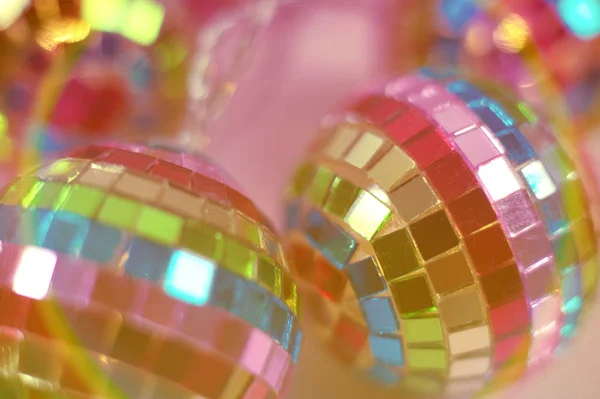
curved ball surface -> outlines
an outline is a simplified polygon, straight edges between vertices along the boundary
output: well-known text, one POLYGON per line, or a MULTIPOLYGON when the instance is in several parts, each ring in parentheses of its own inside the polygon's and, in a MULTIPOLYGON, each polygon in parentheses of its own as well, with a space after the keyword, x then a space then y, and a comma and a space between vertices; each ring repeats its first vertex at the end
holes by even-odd
POLYGON ((327 126, 312 147, 305 163, 299 168, 290 193, 288 227, 293 269, 308 294, 311 314, 332 350, 343 360, 365 369, 378 380, 423 394, 459 394, 499 388, 545 362, 560 344, 573 335, 582 311, 595 291, 597 276, 596 241, 586 198, 576 169, 548 126, 537 119, 528 107, 493 87, 426 71, 390 82, 383 91, 366 96, 327 126))
POLYGON ((115 391, 127 397, 166 398, 279 398, 294 367, 301 339, 298 323, 296 290, 279 244, 267 221, 247 197, 210 161, 162 147, 110 144, 84 148, 18 179, 5 190, 0 200, 0 331, 2 348, 3 390, 9 382, 36 392, 64 393, 84 397, 110 397, 115 391))

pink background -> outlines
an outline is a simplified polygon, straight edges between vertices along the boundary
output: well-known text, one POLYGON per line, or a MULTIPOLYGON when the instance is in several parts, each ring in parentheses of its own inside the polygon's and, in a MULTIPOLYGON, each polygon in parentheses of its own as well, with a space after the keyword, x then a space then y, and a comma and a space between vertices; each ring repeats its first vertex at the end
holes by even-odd
MULTIPOLYGON (((322 115, 341 103, 360 83, 391 73, 390 39, 395 33, 390 29, 393 15, 386 0, 331 0, 327 2, 316 0, 301 0, 294 5, 284 7, 259 43, 252 65, 240 84, 230 108, 212 127, 210 152, 241 183, 267 214, 281 225, 282 193, 292 171, 313 136, 322 115)), ((600 308, 595 307, 573 343, 547 368, 493 398, 531 399, 536 398, 557 399, 561 398, 596 399, 600 396, 600 383, 594 379, 600 366, 600 346, 597 342, 596 330, 600 325, 600 308)), ((295 380, 291 388, 290 399, 318 398, 398 398, 399 395, 375 386, 330 358, 314 338, 308 337, 305 342, 295 380)), ((405 55, 395 53, 395 60, 405 55)))

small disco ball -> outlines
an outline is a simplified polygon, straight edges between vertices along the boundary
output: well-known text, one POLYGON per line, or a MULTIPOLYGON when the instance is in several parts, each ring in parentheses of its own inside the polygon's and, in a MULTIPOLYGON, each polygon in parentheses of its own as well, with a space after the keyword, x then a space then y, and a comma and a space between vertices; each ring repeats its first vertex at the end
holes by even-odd
POLYGON ((420 73, 390 81, 384 90, 367 95, 337 116, 330 118, 297 172, 289 192, 287 232, 292 269, 307 300, 306 313, 332 351, 342 360, 364 370, 379 381, 416 394, 468 395, 498 389, 519 379, 549 359, 558 347, 572 337, 597 285, 596 239, 586 196, 578 170, 547 124, 538 119, 528 106, 490 84, 474 82, 424 69, 420 73))
POLYGON ((277 398, 282 397, 296 361, 301 340, 296 290, 280 245, 267 220, 235 184, 208 160, 157 146, 113 144, 87 147, 24 176, 7 186, 0 199, 0 368, 2 372, 1 397, 85 397, 174 399, 211 398, 277 398))
POLYGON ((39 1, 15 0, 6 4, 0 1, 0 139, 16 151, 0 151, 0 164, 9 169, 19 169, 21 150, 34 151, 52 160, 58 153, 74 146, 112 137, 138 140, 179 134, 189 107, 203 118, 210 118, 210 110, 204 109, 221 97, 225 86, 235 80, 234 71, 250 46, 251 38, 265 20, 265 11, 273 8, 277 0, 229 0, 223 1, 201 0, 51 0, 39 1))

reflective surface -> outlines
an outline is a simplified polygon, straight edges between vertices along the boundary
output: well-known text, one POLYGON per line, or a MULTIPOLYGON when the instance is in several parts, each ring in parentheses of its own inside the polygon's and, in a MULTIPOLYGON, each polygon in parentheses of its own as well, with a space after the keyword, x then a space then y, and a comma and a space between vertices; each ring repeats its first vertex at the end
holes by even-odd
POLYGON ((343 360, 364 369, 385 384, 399 385, 416 393, 461 393, 495 389, 508 384, 542 363, 575 331, 584 304, 592 297, 597 279, 596 244, 585 197, 577 171, 547 125, 537 120, 529 108, 491 85, 474 83, 424 70, 421 74, 390 82, 384 90, 368 96, 350 107, 317 138, 304 165, 298 171, 290 195, 288 224, 296 274, 305 281, 311 315, 321 327, 328 346, 343 360))
POLYGON ((210 398, 275 398, 282 394, 297 359, 301 336, 298 321, 297 294, 278 241, 262 214, 210 161, 161 147, 111 144, 84 148, 19 179, 5 190, 0 201, 1 238, 0 267, 0 314, 4 395, 24 385, 31 393, 41 392, 110 397, 189 398, 200 396, 210 398))

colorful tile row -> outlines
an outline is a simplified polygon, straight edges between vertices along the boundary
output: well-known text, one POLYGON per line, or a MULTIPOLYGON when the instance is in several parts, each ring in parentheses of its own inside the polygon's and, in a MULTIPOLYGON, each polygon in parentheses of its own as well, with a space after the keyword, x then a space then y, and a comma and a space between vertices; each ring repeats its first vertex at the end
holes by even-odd
MULTIPOLYGON (((531 120, 528 110, 521 106, 510 115, 519 115, 520 122, 504 117, 496 111, 495 116, 490 114, 489 119, 504 120, 504 129, 501 123, 496 123, 499 129, 493 132, 501 140, 512 165, 523 177, 545 225, 554 249, 556 263, 561 276, 561 284, 564 292, 566 284, 572 286, 571 278, 572 272, 565 273, 566 269, 573 267, 577 269, 594 257, 596 252, 593 229, 589 215, 584 205, 587 201, 577 174, 573 166, 553 135, 542 125, 531 120)), ((575 292, 571 292, 568 297, 563 295, 563 310, 566 319, 560 334, 569 337, 576 327, 581 307, 582 286, 575 292)), ((458 96, 464 100, 464 93, 476 90, 466 82, 461 82, 458 96)), ((447 86, 450 91, 451 85, 456 85, 454 81, 447 86)))
MULTIPOLYGON (((535 237, 535 258, 530 257, 533 250, 516 244, 520 234, 526 234, 541 223, 529 196, 521 189, 528 186, 526 181, 520 181, 511 168, 509 162, 503 157, 504 149, 499 141, 495 141, 491 133, 514 123, 511 119, 497 103, 487 98, 471 99, 469 103, 470 110, 464 108, 456 101, 452 102, 451 95, 430 84, 423 88, 403 93, 390 93, 419 105, 437 121, 447 135, 463 153, 470 162, 498 215, 502 226, 507 233, 512 248, 507 250, 506 254, 513 252, 522 275, 530 268, 536 267, 541 260, 548 259, 553 264, 552 251, 544 231, 540 228, 535 237), (485 156, 478 151, 480 147, 489 149, 485 156), (419 103, 423 97, 426 105, 419 103), (480 143, 487 142, 485 146, 480 143)), ((556 321, 553 317, 560 313, 558 302, 559 292, 554 292, 547 298, 532 298, 526 284, 523 291, 532 310, 533 328, 540 328, 532 333, 537 336, 536 331, 547 330, 547 324, 556 325, 556 321), (548 304, 552 304, 557 308, 548 310, 548 304), (537 300, 544 301, 545 305, 535 304, 537 300)), ((521 153, 530 153, 527 148, 521 148, 521 153)), ((535 358, 540 354, 532 352, 529 356, 535 358)), ((515 133, 515 136, 529 145, 523 138, 515 133)), ((473 93, 469 93, 469 97, 476 97, 473 93)), ((519 275, 515 275, 515 281, 519 280, 519 275)), ((557 334, 558 330, 554 328, 553 334, 557 334)), ((558 275, 551 266, 549 269, 558 275)))
MULTIPOLYGON (((563 289, 567 286, 573 287, 573 279, 577 278, 572 268, 592 263, 595 256, 595 246, 593 230, 585 205, 587 202, 578 177, 566 155, 548 129, 533 118, 529 109, 520 103, 509 116, 502 108, 509 101, 502 101, 502 105, 487 100, 487 110, 476 107, 483 101, 476 99, 484 96, 483 91, 475 88, 466 82, 458 80, 447 84, 448 91, 455 93, 472 108, 493 128, 496 136, 502 143, 512 164, 519 172, 524 184, 528 188, 552 242, 563 289), (522 123, 519 128, 515 123, 522 123)), ((564 338, 570 336, 575 329, 581 305, 582 288, 577 292, 570 291, 569 297, 563 297, 564 326, 561 333, 564 338), (573 306, 565 306, 569 302, 573 306)), ((588 280, 595 280, 597 274, 592 266, 586 266, 588 280)), ((431 85, 426 89, 431 92, 431 85)), ((594 282, 585 284, 589 287, 594 282)))
MULTIPOLYGON (((140 368, 128 374, 147 383, 154 378, 166 378, 204 397, 274 398, 279 396, 296 362, 302 337, 298 320, 298 296, 279 243, 261 214, 209 161, 166 149, 132 146, 104 146, 85 149, 26 175, 4 191, 0 203, 0 284, 6 292, 0 291, 0 323, 13 329, 53 340, 52 347, 62 346, 65 355, 98 356, 106 361, 123 362, 123 374, 129 366, 140 368), (53 313, 46 310, 59 304, 58 319, 46 320, 53 313), (58 341, 67 341, 73 345, 67 348, 58 341), (81 339, 72 340, 74 331, 81 339)), ((57 367, 40 366, 42 371, 56 372, 56 376, 23 376, 50 387, 58 383, 62 358, 56 360, 57 367)), ((32 351, 44 357, 44 347, 32 351)))
MULTIPOLYGON (((534 205, 537 199, 545 199, 553 193, 554 186, 541 162, 534 159, 535 153, 528 142, 514 125, 515 122, 496 101, 482 95, 465 81, 449 83, 449 92, 457 92, 462 101, 469 101, 464 105, 433 85, 428 85, 427 89, 417 90, 402 95, 418 105, 419 98, 427 97, 428 105, 421 107, 436 119, 470 162, 491 199, 496 202, 495 207, 505 230, 516 239, 509 239, 522 273, 539 266, 540 261, 546 270, 554 271, 553 281, 558 279, 558 272, 553 266, 554 260, 551 247, 545 233, 539 225, 541 220, 535 210, 534 205), (517 249, 516 241, 519 235, 537 228, 538 232, 535 236, 535 249, 530 247, 525 255, 517 249), (529 163, 522 169, 514 169, 516 160, 529 163), (436 106, 433 101, 431 92, 440 92, 436 106), (493 149, 486 153, 478 152, 479 148, 493 149), (461 118, 450 119, 445 115, 457 115, 461 118), (474 132, 484 132, 484 135, 476 136, 474 132), (538 186, 533 186, 533 180, 537 180, 538 186), (538 256, 531 257, 532 253, 538 256)), ((559 292, 542 292, 550 296, 539 298, 532 296, 525 284, 525 292, 532 311, 533 336, 544 342, 548 342, 547 335, 558 335, 557 321, 562 324, 559 307, 559 292), (555 326, 550 333, 548 326, 555 326), (555 309, 547 309, 553 305, 555 309)), ((530 361, 534 361, 541 355, 535 351, 530 350, 530 361)), ((540 348, 544 354, 550 352, 547 348, 540 348)), ((533 350, 538 347, 534 339, 533 350)))
MULTIPOLYGON (((74 208, 70 210, 90 217, 98 211, 98 207, 110 192, 131 200, 116 204, 124 209, 121 216, 137 211, 142 205, 138 203, 152 204, 166 212, 173 214, 170 219, 165 215, 160 221, 175 223, 182 218, 210 219, 216 226, 263 250, 279 262, 284 263, 280 248, 268 226, 258 223, 244 211, 244 207, 236 207, 237 203, 222 201, 211 194, 211 181, 199 174, 199 178, 203 179, 194 190, 180 188, 166 183, 164 176, 153 176, 133 171, 128 171, 125 167, 107 163, 92 163, 87 161, 74 159, 61 159, 35 173, 42 181, 32 188, 28 202, 35 201, 48 206, 74 208), (65 201, 58 204, 52 201, 65 201)), ((173 232, 166 231, 156 238, 168 243, 173 239, 173 232)), ((121 222, 118 217, 110 219, 118 223, 128 223, 127 217, 121 222)), ((228 186, 223 185, 223 191, 228 186)))
POLYGON ((270 222, 252 202, 238 189, 232 188, 236 186, 233 180, 224 178, 224 172, 218 170, 207 161, 202 160, 196 156, 186 155, 179 152, 174 152, 146 147, 132 147, 133 152, 125 149, 108 146, 90 146, 71 153, 69 158, 64 158, 40 170, 37 174, 63 178, 70 182, 78 177, 86 168, 84 160, 94 164, 113 165, 112 174, 90 171, 86 178, 97 183, 98 188, 117 179, 122 171, 128 171, 141 176, 152 177, 156 180, 167 180, 169 184, 189 192, 209 198, 228 208, 233 207, 258 224, 264 226, 269 230, 274 231, 270 222))
MULTIPOLYGON (((562 272, 576 263, 576 247, 568 227, 586 231, 579 233, 580 241, 579 245, 589 257, 589 262, 585 259, 583 264, 587 264, 586 269, 593 270, 595 248, 593 231, 589 218, 584 210, 586 202, 581 186, 572 167, 566 167, 568 163, 567 158, 550 134, 540 138, 540 132, 544 127, 529 124, 535 122, 527 108, 520 104, 516 107, 518 120, 523 123, 529 123, 522 130, 527 131, 534 146, 528 142, 515 125, 515 120, 497 103, 484 97, 479 90, 463 81, 453 81, 447 85, 448 92, 454 92, 485 122, 489 132, 493 132, 501 144, 500 149, 506 152, 509 159, 519 173, 524 186, 529 190, 530 197, 536 204, 547 231, 553 234, 552 241, 558 269, 563 277, 562 286, 573 285, 574 274, 562 272), (569 182, 569 175, 574 182, 575 191, 558 193, 557 188, 564 182, 569 182), (560 207, 563 200, 565 205, 569 202, 575 206, 575 211, 561 211, 560 207), (536 159, 536 152, 533 147, 537 145, 542 148, 537 151, 546 153, 544 159, 536 159), (569 218, 573 225, 569 226, 565 216, 570 213, 576 215, 575 219, 569 218), (546 148, 539 146, 541 140, 547 140, 550 144, 546 148), (586 227, 576 227, 579 223, 586 227)), ((439 114, 446 112, 449 106, 439 106, 444 103, 453 103, 433 84, 427 84, 420 91, 414 87, 403 92, 403 97, 419 105, 427 111, 433 112, 439 121, 444 119, 439 114), (438 109, 445 110, 435 114, 436 103, 438 109), (437 95, 436 91, 440 93, 436 101, 432 101, 437 95)), ((474 118, 460 126, 446 127, 449 132, 456 134, 455 139, 460 146, 459 138, 463 137, 476 128, 471 122, 474 118)), ((563 336, 569 334, 573 329, 577 319, 578 309, 571 313, 563 306, 566 318, 562 332, 563 336)), ((536 318, 534 313, 534 328, 544 328, 539 319, 552 323, 551 317, 542 315, 536 318)), ((462 148, 468 159, 470 151, 475 154, 474 149, 483 147, 475 142, 471 147, 462 148)), ((558 308, 556 296, 543 299, 558 308)), ((498 153, 493 150, 486 154, 490 159, 498 153)), ((573 296, 563 298, 564 303, 572 302, 573 296)), ((481 163, 489 160, 477 158, 481 163)), ((475 167, 479 162, 471 160, 475 167)), ((540 305, 532 309, 544 309, 540 305)), ((532 356, 536 357, 536 351, 532 350, 532 356)), ((581 303, 577 297, 574 303, 581 303)), ((476 157, 481 157, 481 153, 477 153, 476 157)), ((593 271, 587 274, 596 275, 593 271)), ((549 352, 545 347, 542 351, 549 352)), ((548 248, 545 253, 551 253, 548 248)))
MULTIPOLYGON (((269 290, 296 309, 295 287, 288 272, 282 269, 268 256, 262 255, 229 235, 204 222, 184 218, 149 205, 145 205, 129 198, 110 194, 84 185, 67 185, 56 182, 42 182, 32 178, 16 182, 0 200, 1 204, 13 204, 25 207, 22 218, 14 206, 1 212, 7 218, 5 228, 5 239, 30 239, 42 246, 42 240, 51 248, 60 251, 79 255, 101 262, 113 262, 124 248, 127 235, 124 230, 141 237, 134 238, 134 242, 142 242, 137 246, 140 257, 154 256, 148 251, 155 247, 162 247, 162 257, 169 257, 173 251, 169 247, 175 245, 211 259, 243 277, 255 281, 262 277, 269 290), (21 221, 26 228, 37 219, 37 236, 31 236, 33 232, 9 231, 21 221), (18 237, 27 233, 30 237, 18 237), (164 238, 169 237, 168 243, 164 238)), ((203 207, 204 220, 215 221, 206 200, 203 207)), ((155 267, 151 262, 144 267, 155 267)), ((154 275, 161 271, 154 269, 154 275)))
MULTIPOLYGON (((445 359, 445 349, 441 348, 435 351, 423 351, 422 345, 444 344, 444 328, 440 319, 436 314, 425 315, 420 318, 402 318, 402 338, 389 334, 399 334, 400 324, 394 306, 389 297, 378 295, 374 297, 370 295, 383 293, 385 289, 383 279, 379 274, 376 267, 362 268, 364 264, 372 264, 373 258, 367 258, 366 260, 345 266, 348 277, 359 297, 363 288, 370 283, 374 289, 359 302, 372 335, 368 336, 368 332, 362 332, 357 327, 352 334, 348 330, 354 328, 348 324, 353 322, 346 319, 336 332, 343 334, 361 335, 368 339, 375 357, 386 364, 398 366, 405 365, 414 369, 446 369, 445 360, 440 363, 427 363, 426 358, 434 352, 438 354, 430 359, 445 359), (403 340, 406 344, 406 351, 401 348, 403 340)), ((481 351, 490 347, 489 326, 474 326, 470 320, 480 321, 482 317, 481 309, 472 307, 473 299, 477 300, 477 292, 474 290, 460 291, 457 295, 448 297, 448 301, 443 301, 441 313, 445 326, 453 323, 470 325, 466 330, 456 331, 449 334, 450 353, 454 356, 464 355, 474 351, 481 351), (461 315, 446 311, 455 306, 460 306, 461 315)), ((323 279, 308 275, 311 271, 310 262, 302 262, 302 278, 312 278, 318 288, 323 279)), ((329 275, 328 286, 340 287, 343 280, 342 274, 338 272, 339 276, 329 275)), ((334 301, 339 300, 330 293, 321 291, 334 301)), ((314 208, 307 212, 317 212, 314 208)), ((318 262, 314 267, 319 268, 318 262)))
MULTIPOLYGON (((219 267, 207 260, 184 252, 176 251, 168 259, 162 259, 166 273, 159 285, 142 275, 129 272, 128 264, 137 266, 132 269, 139 271, 141 266, 146 267, 146 262, 138 263, 131 254, 122 268, 108 268, 102 264, 47 249, 40 245, 33 247, 33 243, 12 244, 8 241, 3 241, 3 251, 0 257, 0 282, 10 287, 17 294, 28 298, 43 299, 48 296, 65 297, 77 303, 99 302, 115 310, 131 312, 136 315, 180 330, 193 336, 195 327, 182 325, 177 315, 186 309, 192 313, 203 306, 215 306, 233 314, 262 330, 278 342, 293 356, 295 362, 301 339, 298 320, 287 305, 257 285, 219 267)), ((153 262, 162 261, 156 257, 153 262)))
MULTIPOLYGON (((212 323, 197 337, 185 336, 152 323, 148 323, 94 302, 84 307, 63 301, 37 301, 15 294, 8 289, 1 287, 2 307, 2 326, 55 341, 77 346, 91 352, 106 355, 132 366, 148 368, 159 357, 162 364, 190 364, 182 352, 191 354, 201 348, 208 349, 224 360, 232 362, 238 367, 265 381, 276 393, 280 390, 283 379, 291 365, 291 357, 285 350, 260 330, 249 326, 246 322, 219 309, 208 307, 195 312, 194 323, 212 323), (17 304, 21 312, 16 313, 12 307, 17 304)), ((188 371, 169 367, 159 372, 155 370, 155 374, 176 382, 188 371)), ((59 376, 49 376, 36 373, 33 377, 51 383, 59 376)), ((46 366, 41 363, 41 373, 45 372, 46 366)), ((6 371, 17 373, 16 369, 6 371)))
POLYGON ((155 399, 166 398, 191 399, 198 394, 218 398, 238 397, 264 399, 277 398, 277 393, 271 389, 263 378, 253 376, 250 372, 237 368, 231 361, 220 356, 215 351, 203 347, 187 348, 176 342, 163 342, 155 349, 152 362, 142 367, 131 366, 124 361, 103 354, 92 352, 82 353, 77 347, 29 333, 24 335, 4 333, 1 338, 3 346, 9 353, 9 358, 5 358, 10 369, 8 374, 19 378, 35 392, 39 390, 40 397, 59 394, 59 389, 65 389, 73 398, 94 397, 101 393, 105 396, 124 395, 128 397, 145 397, 155 399), (165 367, 167 361, 172 361, 177 360, 178 367, 165 367), (197 378, 199 372, 205 377, 197 378), (213 367, 207 368, 207 363, 213 367))
POLYGON ((381 379, 445 390, 468 378, 478 390, 486 384, 514 380, 532 364, 545 360, 574 328, 586 290, 591 293, 597 279, 596 244, 583 189, 568 158, 550 132, 545 138, 539 131, 546 129, 525 104, 512 101, 505 94, 488 94, 489 86, 478 87, 448 75, 421 74, 390 83, 384 95, 370 95, 349 109, 344 122, 328 128, 314 145, 306 163, 298 170, 290 195, 288 223, 293 258, 303 259, 292 271, 321 294, 329 314, 320 321, 330 326, 329 346, 348 362, 370 368, 381 379), (360 208, 358 200, 366 191, 378 206, 360 208), (424 371, 438 375, 434 382, 416 383, 424 371), (364 356, 367 347, 372 358, 364 356))
MULTIPOLYGON (((374 334, 383 334, 398 333, 399 325, 396 308, 402 313, 402 308, 417 312, 435 309, 434 305, 437 301, 432 298, 427 282, 427 278, 423 275, 418 275, 393 285, 401 295, 396 295, 396 301, 392 302, 392 295, 382 296, 388 284, 383 279, 378 270, 382 270, 384 276, 388 277, 392 272, 392 280, 423 268, 422 256, 408 256, 419 252, 416 248, 425 249, 428 258, 435 258, 439 252, 444 252, 453 247, 446 248, 442 250, 426 248, 429 243, 424 239, 419 239, 421 230, 424 232, 433 228, 438 232, 447 231, 452 240, 437 240, 437 244, 453 241, 454 245, 458 245, 458 239, 451 227, 444 229, 445 225, 449 226, 448 218, 440 218, 442 224, 437 223, 440 215, 440 202, 423 177, 413 178, 416 171, 406 174, 397 169, 389 171, 385 179, 393 184, 387 185, 397 192, 395 196, 389 195, 394 206, 396 200, 405 202, 407 207, 418 207, 425 204, 421 212, 413 212, 413 221, 420 222, 410 227, 416 232, 417 240, 413 240, 408 230, 397 230, 381 237, 373 240, 373 246, 376 254, 389 254, 389 260, 385 262, 379 257, 377 261, 370 257, 356 263, 348 264, 348 260, 352 253, 344 253, 343 257, 336 259, 329 259, 348 266, 344 270, 358 297, 362 298, 360 303, 367 323, 374 334), (414 198, 413 191, 424 193, 425 189, 433 199, 432 203, 429 207, 427 201, 407 201, 414 198), (408 184, 399 186, 403 181, 402 176, 412 177, 408 184), (438 207, 430 212, 430 217, 421 215, 427 212, 432 205, 438 207), (409 248, 407 258, 402 256, 406 251, 398 250, 405 247, 409 248), (415 303, 420 304, 426 304, 424 308, 417 307, 411 308, 415 303), (406 266, 407 270, 397 269, 401 266, 406 266), (388 265, 387 272, 385 267, 384 263, 388 265), (402 295, 410 291, 410 295, 402 295), (406 245, 399 245, 402 241, 406 245), (389 246, 387 251, 384 246, 389 246)), ((402 326, 407 329, 404 339, 407 344, 407 358, 410 367, 417 367, 415 358, 421 352, 419 347, 412 350, 411 346, 417 346, 427 343, 439 342, 443 344, 444 340, 440 319, 433 314, 425 319, 406 319, 402 320, 402 326)), ((319 211, 313 208, 302 216, 298 217, 296 212, 301 205, 297 204, 289 207, 293 211, 291 216, 295 220, 289 224, 296 228, 300 227, 307 235, 308 241, 325 253, 323 240, 317 241, 322 237, 341 237, 347 235, 342 228, 328 221, 325 215, 320 215, 319 211), (302 226, 297 225, 302 220, 309 221, 302 226)), ((331 158, 335 157, 342 158, 344 154, 360 153, 356 149, 361 140, 356 140, 358 134, 354 134, 354 139, 343 140, 348 128, 344 126, 325 143, 322 151, 331 158), (331 151, 334 146, 337 151, 331 151)), ((450 262, 459 261, 457 255, 463 259, 464 270, 458 273, 446 272, 457 278, 457 286, 452 288, 456 291, 473 284, 470 270, 465 258, 455 251, 451 251, 448 257, 444 257, 431 262, 431 266, 435 271, 436 265, 448 265, 448 259, 450 262)), ((387 337, 382 342, 374 338, 369 340, 375 357, 386 363, 390 362, 391 352, 374 347, 374 345, 397 345, 395 360, 391 363, 397 365, 404 364, 403 351, 397 337, 387 337)), ((364 158, 369 160, 360 164, 367 169, 374 170, 386 157, 385 152, 378 162, 371 162, 376 152, 380 151, 381 147, 386 148, 385 139, 380 139, 377 147, 370 147, 362 152, 364 158)), ((301 194, 302 189, 311 192, 310 169, 314 170, 318 168, 309 164, 301 169, 299 181, 295 188, 296 194, 301 194)), ((444 304, 447 312, 446 323, 457 323, 450 316, 453 305, 457 303, 458 298, 464 298, 464 293, 459 293, 456 298, 449 296, 444 304)), ((467 325, 473 321, 481 323, 485 317, 480 309, 474 309, 475 314, 470 314, 458 321, 459 325, 467 320, 467 325)), ((331 282, 330 286, 343 289, 343 278, 335 273, 327 272, 331 282)), ((478 350, 489 347, 489 328, 484 326, 485 333, 484 342, 478 342, 474 347, 478 350)), ((457 353, 468 353, 471 349, 463 343, 453 341, 453 350, 457 353)), ((437 282, 433 282, 435 286, 443 285, 447 280, 444 275, 445 270, 437 268, 442 271, 437 282)), ((325 204, 331 203, 336 187, 332 184, 325 204)), ((405 157, 405 153, 396 147, 392 147, 387 153, 395 152, 405 157)), ((346 182, 346 187, 350 187, 349 192, 357 190, 350 182, 346 182)), ((307 262, 303 262, 303 273, 308 272, 307 262)), ((329 299, 340 298, 327 291, 329 299)), ((473 290, 475 301, 478 301, 477 290, 473 290)), ((343 220, 343 213, 333 214, 343 220)), ((320 282, 317 278, 311 278, 316 285, 320 282)), ((401 220, 399 225, 404 226, 405 222, 401 220)), ((409 312, 403 317, 412 317, 409 312)), ((329 238, 328 243, 337 241, 329 238)), ((331 215, 326 206, 324 210, 331 215)), ((404 209, 399 205, 395 209, 404 209)), ((320 164, 320 170, 325 168, 320 164)), ((323 202, 317 206, 324 206, 323 202)), ((474 296, 467 295, 467 299, 474 296)), ((339 198, 348 198, 343 195, 339 198)), ((319 174, 313 172, 313 176, 319 174)), ((363 332, 365 339, 367 334, 363 332)), ((342 242, 339 238, 338 244, 342 242)), ((343 333, 343 329, 338 332, 343 333)), ((366 133, 372 135, 375 133, 366 133)), ((407 217, 408 221, 412 219, 407 217)))

